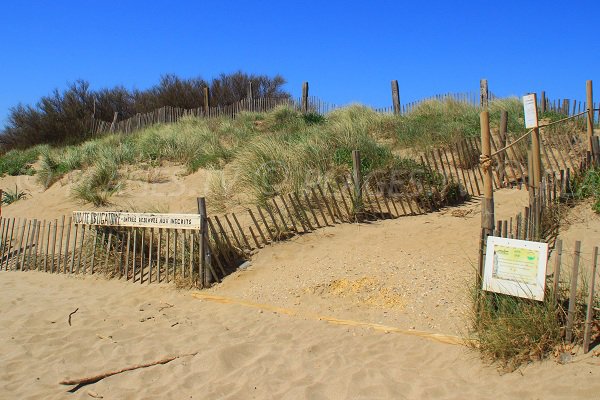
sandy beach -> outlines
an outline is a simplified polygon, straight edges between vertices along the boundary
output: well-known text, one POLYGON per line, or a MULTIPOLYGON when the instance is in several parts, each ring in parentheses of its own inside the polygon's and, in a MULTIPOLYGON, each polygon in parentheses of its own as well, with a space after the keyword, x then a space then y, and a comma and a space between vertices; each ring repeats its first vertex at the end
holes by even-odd
MULTIPOLYGON (((505 375, 480 359, 477 351, 450 342, 466 333, 464 288, 472 274, 476 245, 464 238, 476 238, 479 220, 477 202, 442 212, 369 224, 336 226, 271 246, 257 253, 250 267, 232 274, 221 284, 205 291, 178 291, 167 285, 141 285, 93 277, 71 277, 34 272, 0 272, 0 366, 0 397, 8 399, 89 399, 99 395, 106 399, 447 399, 484 398, 505 399, 594 398, 600 389, 597 377, 600 359, 592 354, 575 356, 570 364, 560 365, 552 358, 505 375), (192 352, 169 363, 117 374, 69 393, 73 387, 58 384, 66 378, 78 378, 192 352), (415 335, 415 331, 435 334, 439 336, 415 335), (332 323, 332 319, 344 319, 344 323, 332 323)), ((509 216, 522 204, 523 191, 505 191, 497 196, 499 208, 509 216)))
POLYGON ((5 399, 90 399, 90 395, 113 399, 277 399, 412 399, 435 398, 446 399, 485 398, 505 399, 594 398, 600 388, 597 377, 599 362, 597 357, 578 357, 577 363, 558 365, 552 360, 529 366, 518 372, 502 375, 493 367, 480 362, 477 353, 464 347, 402 334, 380 332, 369 328, 332 325, 326 322, 233 304, 222 304, 195 298, 188 292, 177 292, 167 287, 139 287, 128 283, 91 278, 79 279, 33 272, 23 273, 7 272, 0 279, 1 313, 0 331, 3 338, 1 350, 0 392, 5 399), (73 394, 67 391, 73 387, 57 384, 65 378, 82 377, 170 356, 196 352, 195 356, 183 357, 166 364, 122 373, 81 388, 73 394), (68 316, 76 309, 71 320, 69 327, 68 316))

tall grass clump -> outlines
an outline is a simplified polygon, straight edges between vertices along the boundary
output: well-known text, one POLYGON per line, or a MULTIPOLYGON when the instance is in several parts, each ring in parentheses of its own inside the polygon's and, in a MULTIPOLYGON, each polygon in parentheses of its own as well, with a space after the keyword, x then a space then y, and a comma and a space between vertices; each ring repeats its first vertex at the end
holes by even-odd
POLYGON ((592 208, 594 212, 600 214, 600 170, 597 166, 586 171, 583 176, 575 179, 573 183, 575 197, 578 199, 582 199, 591 198, 593 201, 592 208))
POLYGON ((9 151, 1 156, 0 157, 0 176, 9 175, 13 176, 22 175, 33 175, 35 171, 32 166, 38 159, 40 150, 40 145, 29 149, 23 150, 17 149, 9 151))
POLYGON ((475 136, 479 133, 479 107, 449 99, 441 101, 437 100, 426 101, 418 105, 413 111, 398 118, 398 125, 396 129, 397 139, 400 144, 406 146, 414 146, 422 148, 427 148, 434 144, 447 144, 452 143, 464 137, 475 136))
MULTIPOLYGON (((397 143, 402 146, 416 147, 423 149, 429 148, 434 145, 441 145, 450 144, 466 137, 476 137, 480 135, 480 128, 479 115, 481 111, 480 107, 450 99, 443 100, 431 100, 420 103, 411 112, 401 116, 394 116, 387 125, 392 125, 395 130, 397 143)), ((501 111, 508 111, 508 134, 518 134, 524 132, 523 112, 521 101, 515 97, 494 100, 489 103, 490 121, 491 126, 496 129, 499 127, 501 111)))
POLYGON ((478 294, 474 291, 474 306, 471 318, 471 324, 476 336, 478 347, 484 358, 490 361, 498 363, 501 368, 508 371, 512 371, 525 363, 542 359, 562 343, 561 329, 563 320, 556 304, 551 300, 540 302, 500 294, 484 292, 478 294))
POLYGON ((103 206, 108 205, 110 196, 117 192, 123 186, 116 162, 106 159, 101 159, 95 167, 87 171, 85 175, 81 178, 80 182, 72 188, 72 194, 74 198, 85 203, 91 203, 97 206, 103 206))
MULTIPOLYGON (((480 351, 483 358, 497 364, 501 370, 510 372, 529 362, 541 360, 550 355, 559 356, 565 352, 570 352, 573 347, 582 343, 588 293, 588 287, 586 278, 581 280, 576 294, 573 318, 572 344, 565 341, 570 292, 570 283, 568 278, 559 284, 557 292, 554 293, 551 285, 547 284, 544 301, 537 301, 479 290, 475 287, 471 289, 472 310, 470 317, 470 323, 474 337, 470 343, 480 351)), ((597 307, 599 299, 596 295, 592 305, 597 307)))
POLYGON ((367 174, 373 170, 390 164, 395 159, 390 148, 377 142, 370 133, 372 112, 366 108, 354 106, 331 113, 325 123, 321 122, 307 124, 301 114, 288 109, 280 109, 264 118, 281 130, 277 133, 267 134, 257 137, 250 143, 237 151, 235 159, 232 165, 240 188, 245 188, 257 202, 262 203, 272 196, 282 193, 300 190, 309 183, 351 171, 352 161, 351 154, 352 150, 359 150, 361 154, 363 174, 367 174))

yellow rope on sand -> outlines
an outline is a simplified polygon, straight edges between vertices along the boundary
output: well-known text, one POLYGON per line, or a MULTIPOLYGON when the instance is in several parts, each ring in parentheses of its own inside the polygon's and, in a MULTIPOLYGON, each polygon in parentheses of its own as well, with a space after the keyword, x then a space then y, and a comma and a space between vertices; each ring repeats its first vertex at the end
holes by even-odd
POLYGON ((293 310, 266 304, 255 303, 243 300, 208 294, 200 292, 196 292, 191 295, 199 299, 224 304, 234 304, 278 313, 293 316, 299 316, 309 319, 325 321, 331 324, 348 326, 369 328, 377 331, 381 331, 387 333, 395 333, 412 336, 415 336, 434 341, 447 344, 458 345, 476 344, 471 342, 467 339, 461 338, 457 336, 434 333, 423 331, 402 329, 395 327, 366 322, 336 318, 309 313, 303 313, 297 310, 293 310))

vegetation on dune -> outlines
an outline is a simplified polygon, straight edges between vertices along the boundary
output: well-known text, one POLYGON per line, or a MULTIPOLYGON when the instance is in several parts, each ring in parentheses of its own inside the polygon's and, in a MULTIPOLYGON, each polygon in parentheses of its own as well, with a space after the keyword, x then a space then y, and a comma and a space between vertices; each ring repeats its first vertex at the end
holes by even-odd
POLYGON ((24 175, 33 175, 35 172, 32 166, 38 159, 41 147, 37 146, 26 150, 11 150, 0 157, 0 176, 9 175, 13 176, 24 175))
POLYGON ((583 176, 576 179, 572 182, 576 198, 581 199, 591 198, 593 202, 592 205, 593 212, 600 214, 600 168, 595 167, 586 171, 586 172, 583 176))
MULTIPOLYGON (((227 183, 223 175, 212 186, 217 197, 224 199, 232 193, 244 193, 259 204, 275 194, 297 190, 320 179, 335 178, 350 172, 352 164, 352 149, 361 151, 362 171, 365 176, 372 174, 384 181, 391 179, 391 175, 415 178, 420 172, 423 180, 423 166, 394 154, 394 149, 405 148, 422 149, 451 142, 466 136, 477 136, 479 132, 479 108, 451 100, 423 102, 411 113, 399 116, 380 114, 367 107, 355 105, 336 110, 324 116, 312 113, 304 114, 292 108, 282 106, 266 113, 241 113, 234 119, 223 117, 210 119, 186 117, 176 124, 155 125, 129 135, 113 134, 91 139, 79 144, 51 147, 47 145, 37 146, 27 150, 13 150, 3 156, 0 163, 0 173, 35 173, 31 166, 39 155, 38 180, 46 189, 70 171, 83 170, 83 180, 73 189, 73 195, 80 200, 103 205, 119 187, 118 183, 126 177, 118 173, 122 165, 156 165, 166 162, 184 165, 187 174, 202 168, 221 169, 229 163, 227 183)), ((509 129, 516 133, 523 131, 520 101, 516 99, 505 99, 491 102, 492 124, 498 124, 500 108, 509 110, 509 129)), ((449 196, 458 190, 442 187, 432 172, 428 171, 427 184, 449 196)))
POLYGON ((1 203, 5 205, 9 205, 19 200, 24 199, 28 196, 27 191, 19 190, 17 184, 15 184, 14 190, 6 189, 2 191, 2 197, 0 200, 1 203))
POLYGON ((10 109, 7 124, 0 133, 0 151, 4 152, 14 148, 22 149, 39 144, 65 145, 79 143, 89 138, 88 129, 92 118, 105 121, 112 121, 116 112, 119 120, 127 119, 138 113, 148 113, 165 106, 178 107, 189 109, 201 107, 204 103, 204 88, 209 88, 211 106, 215 106, 232 104, 247 97, 249 84, 252 83, 253 98, 273 98, 290 97, 282 88, 286 80, 279 75, 273 77, 243 73, 242 71, 231 74, 222 74, 209 82, 201 78, 182 79, 174 75, 164 75, 158 84, 146 90, 129 90, 121 86, 108 89, 92 90, 88 82, 79 80, 71 84, 63 91, 56 90, 51 94, 43 97, 34 105, 18 105, 10 109))
MULTIPOLYGON (((565 328, 567 320, 570 281, 561 281, 557 294, 552 292, 552 287, 547 287, 544 301, 537 301, 500 294, 473 290, 472 303, 471 324, 475 337, 471 344, 477 347, 484 358, 497 363, 500 368, 510 372, 529 362, 541 360, 551 354, 558 356, 564 352, 569 352, 573 345, 565 342, 565 328)), ((573 344, 581 344, 583 340, 583 331, 588 290, 585 279, 576 296, 576 304, 573 316, 573 344)), ((597 296, 594 301, 596 307, 599 302, 597 296)))

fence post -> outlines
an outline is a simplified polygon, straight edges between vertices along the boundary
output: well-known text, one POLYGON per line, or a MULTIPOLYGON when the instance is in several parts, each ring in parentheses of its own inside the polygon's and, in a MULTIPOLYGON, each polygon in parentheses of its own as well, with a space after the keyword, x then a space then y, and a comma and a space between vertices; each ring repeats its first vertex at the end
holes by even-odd
MULTIPOLYGON (((530 189, 534 189, 530 193, 530 199, 533 199, 533 203, 530 202, 530 206, 534 211, 533 219, 534 221, 534 231, 539 232, 541 227, 540 226, 541 218, 540 211, 540 207, 537 206, 538 199, 541 194, 541 178, 542 164, 541 160, 540 137, 539 129, 537 126, 533 128, 531 139, 531 161, 532 165, 531 170, 532 174, 530 189), (533 198, 531 195, 532 192, 533 198)), ((536 94, 533 92, 534 100, 533 104, 537 104, 536 94)))
MULTIPOLYGON (((499 134, 499 138, 500 142, 499 147, 501 149, 505 147, 507 142, 507 134, 508 112, 504 110, 501 113, 499 134)), ((508 183, 509 181, 506 176, 506 168, 505 164, 506 156, 506 149, 498 154, 499 158, 498 165, 498 172, 499 178, 503 187, 505 182, 508 183)))
MULTIPOLYGON (((484 196, 482 203, 481 217, 482 241, 480 245, 482 250, 488 235, 493 235, 495 217, 494 216, 493 182, 492 167, 492 162, 490 158, 491 152, 491 142, 489 122, 489 112, 485 110, 480 113, 481 146, 482 152, 481 161, 484 174, 483 176, 484 196)), ((477 279, 478 286, 480 289, 483 275, 483 257, 480 257, 478 276, 477 279)))
POLYGON ((592 323, 592 318, 594 301, 595 287, 595 279, 597 267, 598 251, 598 247, 596 246, 593 251, 592 264, 591 276, 589 284, 588 293, 586 316, 584 328, 584 339, 583 346, 584 354, 589 352, 590 342, 592 323))
POLYGON ((200 241, 199 245, 200 251, 200 273, 199 279, 201 282, 203 287, 209 287, 212 282, 212 276, 209 271, 211 260, 211 255, 208 243, 209 238, 208 231, 206 202, 204 197, 197 197, 197 206, 201 221, 200 236, 200 241))
POLYGON ((355 213, 362 211, 362 207, 363 203, 362 198, 362 181, 361 164, 360 151, 356 150, 353 150, 352 153, 353 170, 354 192, 354 197, 355 213))
POLYGON ((487 79, 481 79, 480 82, 480 106, 485 109, 487 109, 488 105, 489 94, 488 89, 488 83, 487 79))
POLYGON ((253 92, 252 81, 250 81, 248 82, 247 99, 250 101, 254 100, 253 99, 253 92))
POLYGON ((393 111, 394 115, 400 115, 401 113, 400 103, 399 90, 398 81, 396 80, 392 80, 391 83, 392 95, 393 107, 393 111))
POLYGON ((545 91, 541 91, 540 109, 541 113, 545 113, 546 111, 546 102, 547 102, 546 98, 545 91))
POLYGON ((301 104, 303 114, 308 112, 308 97, 309 87, 308 82, 304 81, 302 85, 302 95, 301 104))
POLYGON ((113 120, 110 127, 110 132, 113 133, 115 128, 116 121, 118 116, 118 112, 114 112, 113 120))
POLYGON ((588 149, 593 155, 595 160, 599 154, 594 153, 594 148, 592 143, 594 132, 593 126, 594 118, 593 93, 592 80, 586 80, 586 101, 588 109, 587 118, 587 127, 588 145, 588 149))
POLYGON ((209 105, 210 107, 209 98, 209 89, 208 87, 204 87, 203 91, 204 99, 204 108, 205 116, 208 116, 209 112, 209 105))

